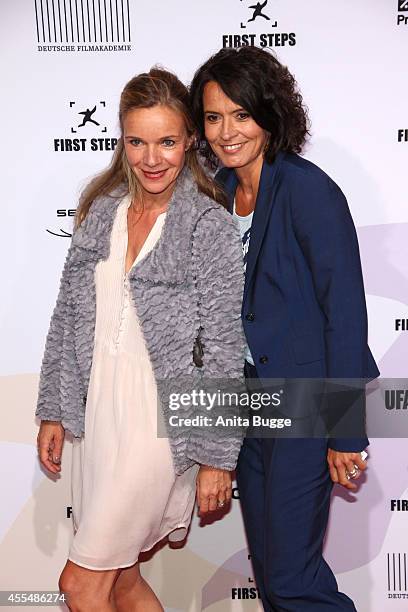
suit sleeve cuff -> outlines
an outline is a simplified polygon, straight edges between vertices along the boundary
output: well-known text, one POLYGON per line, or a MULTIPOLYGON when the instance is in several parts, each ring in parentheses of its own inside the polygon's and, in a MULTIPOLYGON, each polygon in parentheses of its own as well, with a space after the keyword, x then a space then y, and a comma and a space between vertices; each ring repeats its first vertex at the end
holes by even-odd
POLYGON ((329 439, 328 445, 332 450, 340 452, 360 452, 366 448, 369 444, 369 441, 367 437, 363 438, 333 438, 329 439))

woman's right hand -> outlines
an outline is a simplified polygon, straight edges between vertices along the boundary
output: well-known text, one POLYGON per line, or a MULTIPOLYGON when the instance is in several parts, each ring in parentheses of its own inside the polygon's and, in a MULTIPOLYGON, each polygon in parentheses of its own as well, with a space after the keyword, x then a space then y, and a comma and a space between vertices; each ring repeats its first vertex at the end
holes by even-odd
POLYGON ((204 516, 206 513, 211 512, 223 507, 231 502, 232 490, 232 484, 231 471, 226 470, 204 465, 201 465, 197 475, 196 488, 197 486, 197 501, 200 516, 204 516))
POLYGON ((45 468, 53 473, 61 472, 61 462, 62 448, 65 435, 65 430, 59 421, 49 421, 43 420, 41 423, 39 432, 37 438, 37 445, 40 462, 45 468))

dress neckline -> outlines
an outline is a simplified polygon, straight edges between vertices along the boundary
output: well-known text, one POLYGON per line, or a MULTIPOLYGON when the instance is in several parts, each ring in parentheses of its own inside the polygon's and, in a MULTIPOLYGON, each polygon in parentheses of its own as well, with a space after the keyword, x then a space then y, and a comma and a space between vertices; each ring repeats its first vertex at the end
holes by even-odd
POLYGON ((149 248, 152 242, 154 247, 156 233, 159 227, 161 229, 168 211, 164 211, 158 215, 143 244, 138 254, 127 272, 125 271, 126 261, 126 256, 128 244, 128 234, 127 211, 131 204, 130 194, 124 199, 123 208, 123 227, 125 236, 124 243, 123 267, 124 277, 127 278, 135 265, 139 263, 147 254, 151 249, 149 248))

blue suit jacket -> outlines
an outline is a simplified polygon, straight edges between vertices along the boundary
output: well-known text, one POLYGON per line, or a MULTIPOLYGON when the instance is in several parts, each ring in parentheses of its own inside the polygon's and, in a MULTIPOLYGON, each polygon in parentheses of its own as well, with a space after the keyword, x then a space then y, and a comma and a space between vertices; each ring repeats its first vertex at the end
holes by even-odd
MULTIPOLYGON (((367 343, 367 312, 357 236, 345 196, 335 182, 323 171, 314 164, 297 155, 279 152, 272 165, 264 161, 253 219, 247 263, 242 315, 244 331, 260 378, 360 378, 373 379, 380 374, 367 343)), ((222 168, 215 177, 228 193, 231 213, 238 180, 234 169, 222 168)), ((336 450, 357 452, 369 444, 367 439, 332 439, 328 445, 336 450)))

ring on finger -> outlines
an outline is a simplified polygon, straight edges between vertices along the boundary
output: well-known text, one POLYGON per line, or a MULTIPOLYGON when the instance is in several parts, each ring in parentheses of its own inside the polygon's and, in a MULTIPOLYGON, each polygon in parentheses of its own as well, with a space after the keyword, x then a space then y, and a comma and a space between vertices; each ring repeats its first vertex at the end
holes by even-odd
POLYGON ((218 507, 221 508, 225 506, 225 501, 223 500, 218 500, 218 507))
POLYGON ((353 470, 349 471, 346 470, 346 476, 348 480, 356 478, 358 476, 359 470, 358 466, 354 465, 354 466, 353 470))

